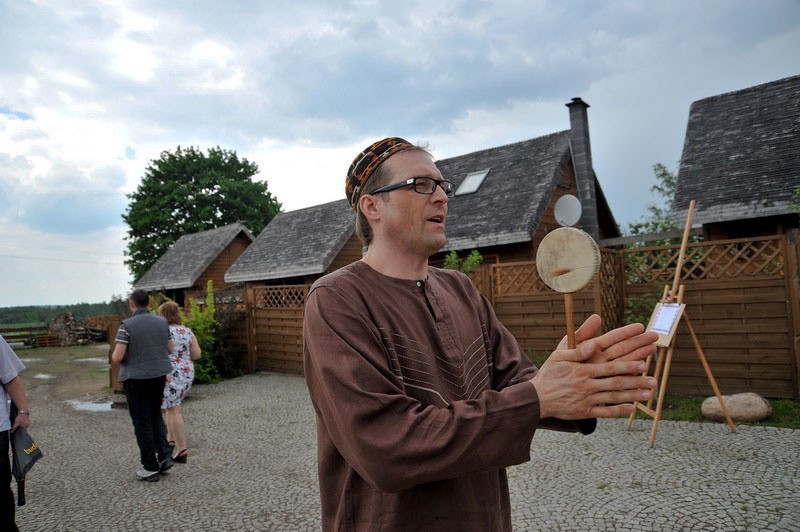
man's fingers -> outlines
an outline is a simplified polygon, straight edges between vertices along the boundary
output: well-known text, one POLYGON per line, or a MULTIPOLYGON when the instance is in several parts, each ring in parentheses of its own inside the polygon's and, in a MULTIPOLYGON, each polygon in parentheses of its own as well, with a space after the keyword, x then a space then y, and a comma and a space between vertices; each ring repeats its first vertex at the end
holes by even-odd
POLYGON ((575 332, 576 343, 582 342, 594 336, 600 328, 602 321, 600 317, 596 314, 592 314, 575 332))
MULTIPOLYGON (((618 375, 612 377, 597 379, 593 379, 592 384, 596 392, 604 393, 615 392, 628 393, 633 390, 646 390, 655 388, 657 385, 657 381, 654 377, 638 376, 631 375, 623 376, 618 375)), ((605 398, 599 398, 596 403, 607 402, 611 403, 616 402, 625 402, 629 400, 624 397, 611 399, 605 398)), ((636 397, 632 400, 637 400, 640 398, 636 397)))
POLYGON ((645 372, 647 362, 639 360, 629 361, 626 360, 622 361, 618 361, 588 365, 587 369, 591 378, 602 379, 607 377, 622 376, 630 376, 633 378, 643 379, 639 375, 645 372))
POLYGON ((599 418, 616 418, 630 415, 635 410, 633 404, 627 403, 626 404, 606 405, 600 405, 593 407, 590 411, 589 416, 599 418))
POLYGON ((644 326, 639 323, 633 323, 612 330, 598 337, 597 340, 600 347, 604 350, 609 349, 613 346, 630 338, 635 337, 644 333, 644 326))
POLYGON ((612 391, 599 393, 593 396, 593 400, 599 401, 589 411, 590 417, 617 417, 628 414, 634 411, 633 402, 645 402, 653 396, 654 391, 649 389, 638 389, 640 390, 612 391))
POLYGON ((612 346, 605 350, 605 354, 606 360, 625 359, 631 360, 645 357, 650 354, 654 353, 656 349, 655 343, 658 339, 658 335, 653 332, 647 332, 628 338, 612 346))

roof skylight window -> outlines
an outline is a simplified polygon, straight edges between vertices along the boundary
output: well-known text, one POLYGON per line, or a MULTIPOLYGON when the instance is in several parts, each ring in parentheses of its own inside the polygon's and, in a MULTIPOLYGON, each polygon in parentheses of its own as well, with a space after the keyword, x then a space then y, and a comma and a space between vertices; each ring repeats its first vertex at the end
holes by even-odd
POLYGON ((469 194, 477 192, 490 171, 490 168, 487 169, 467 174, 467 175, 458 187, 455 193, 456 196, 469 194))

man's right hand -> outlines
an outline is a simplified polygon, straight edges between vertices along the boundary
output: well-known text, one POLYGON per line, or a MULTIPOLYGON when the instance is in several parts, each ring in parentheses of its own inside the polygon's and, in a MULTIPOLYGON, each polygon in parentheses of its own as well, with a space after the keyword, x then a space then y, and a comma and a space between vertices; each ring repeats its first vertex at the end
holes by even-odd
MULTIPOLYGON (((629 325, 611 331, 597 338, 591 338, 579 343, 576 349, 565 349, 562 343, 550 356, 531 381, 539 397, 541 418, 550 417, 568 420, 574 419, 619 417, 633 412, 633 401, 648 401, 657 383, 656 378, 641 375, 645 370, 644 358, 655 352, 658 335, 652 332, 643 332, 644 328, 640 325, 633 326, 629 325)), ((585 325, 600 325, 589 319, 585 325)), ((575 334, 580 339, 581 334, 575 334)))

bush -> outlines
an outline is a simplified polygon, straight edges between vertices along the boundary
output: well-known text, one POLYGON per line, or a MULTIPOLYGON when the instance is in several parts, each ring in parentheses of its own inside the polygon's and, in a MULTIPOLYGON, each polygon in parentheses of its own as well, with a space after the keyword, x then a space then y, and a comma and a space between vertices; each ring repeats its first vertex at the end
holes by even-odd
POLYGON ((223 310, 216 315, 217 325, 213 348, 215 367, 220 377, 224 379, 240 376, 242 372, 239 366, 239 362, 245 354, 245 347, 237 340, 237 327, 245 317, 242 313, 236 311, 232 308, 223 306, 223 310))
POLYGON ((201 358, 194 362, 195 374, 195 382, 201 384, 219 382, 222 377, 217 367, 217 355, 214 348, 217 329, 219 325, 215 318, 215 302, 212 281, 208 281, 204 308, 201 309, 195 299, 190 299, 190 317, 183 319, 184 324, 192 330, 196 337, 202 351, 201 358))
POLYGON ((652 313, 660 299, 656 292, 644 294, 637 296, 628 296, 625 300, 625 324, 636 323, 641 323, 647 326, 651 317, 652 313))
POLYGON ((483 262, 483 256, 474 248, 467 257, 463 259, 459 258, 457 252, 454 250, 447 255, 444 260, 443 269, 449 269, 458 270, 468 275, 483 262))

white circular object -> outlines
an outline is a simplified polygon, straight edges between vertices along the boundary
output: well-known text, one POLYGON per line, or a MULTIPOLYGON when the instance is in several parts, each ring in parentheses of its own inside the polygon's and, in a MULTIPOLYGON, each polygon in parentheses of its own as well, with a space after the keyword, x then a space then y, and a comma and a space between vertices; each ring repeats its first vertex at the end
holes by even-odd
POLYGON ((569 227, 562 227, 549 232, 540 243, 536 255, 536 267, 540 277, 547 286, 556 291, 564 293, 576 292, 588 285, 597 273, 599 269, 601 259, 599 249, 590 235, 580 229, 569 227))
POLYGON ((572 226, 579 221, 582 213, 582 206, 579 199, 575 196, 571 195, 563 195, 556 203, 554 209, 554 214, 557 222, 563 227, 567 227, 572 226))

